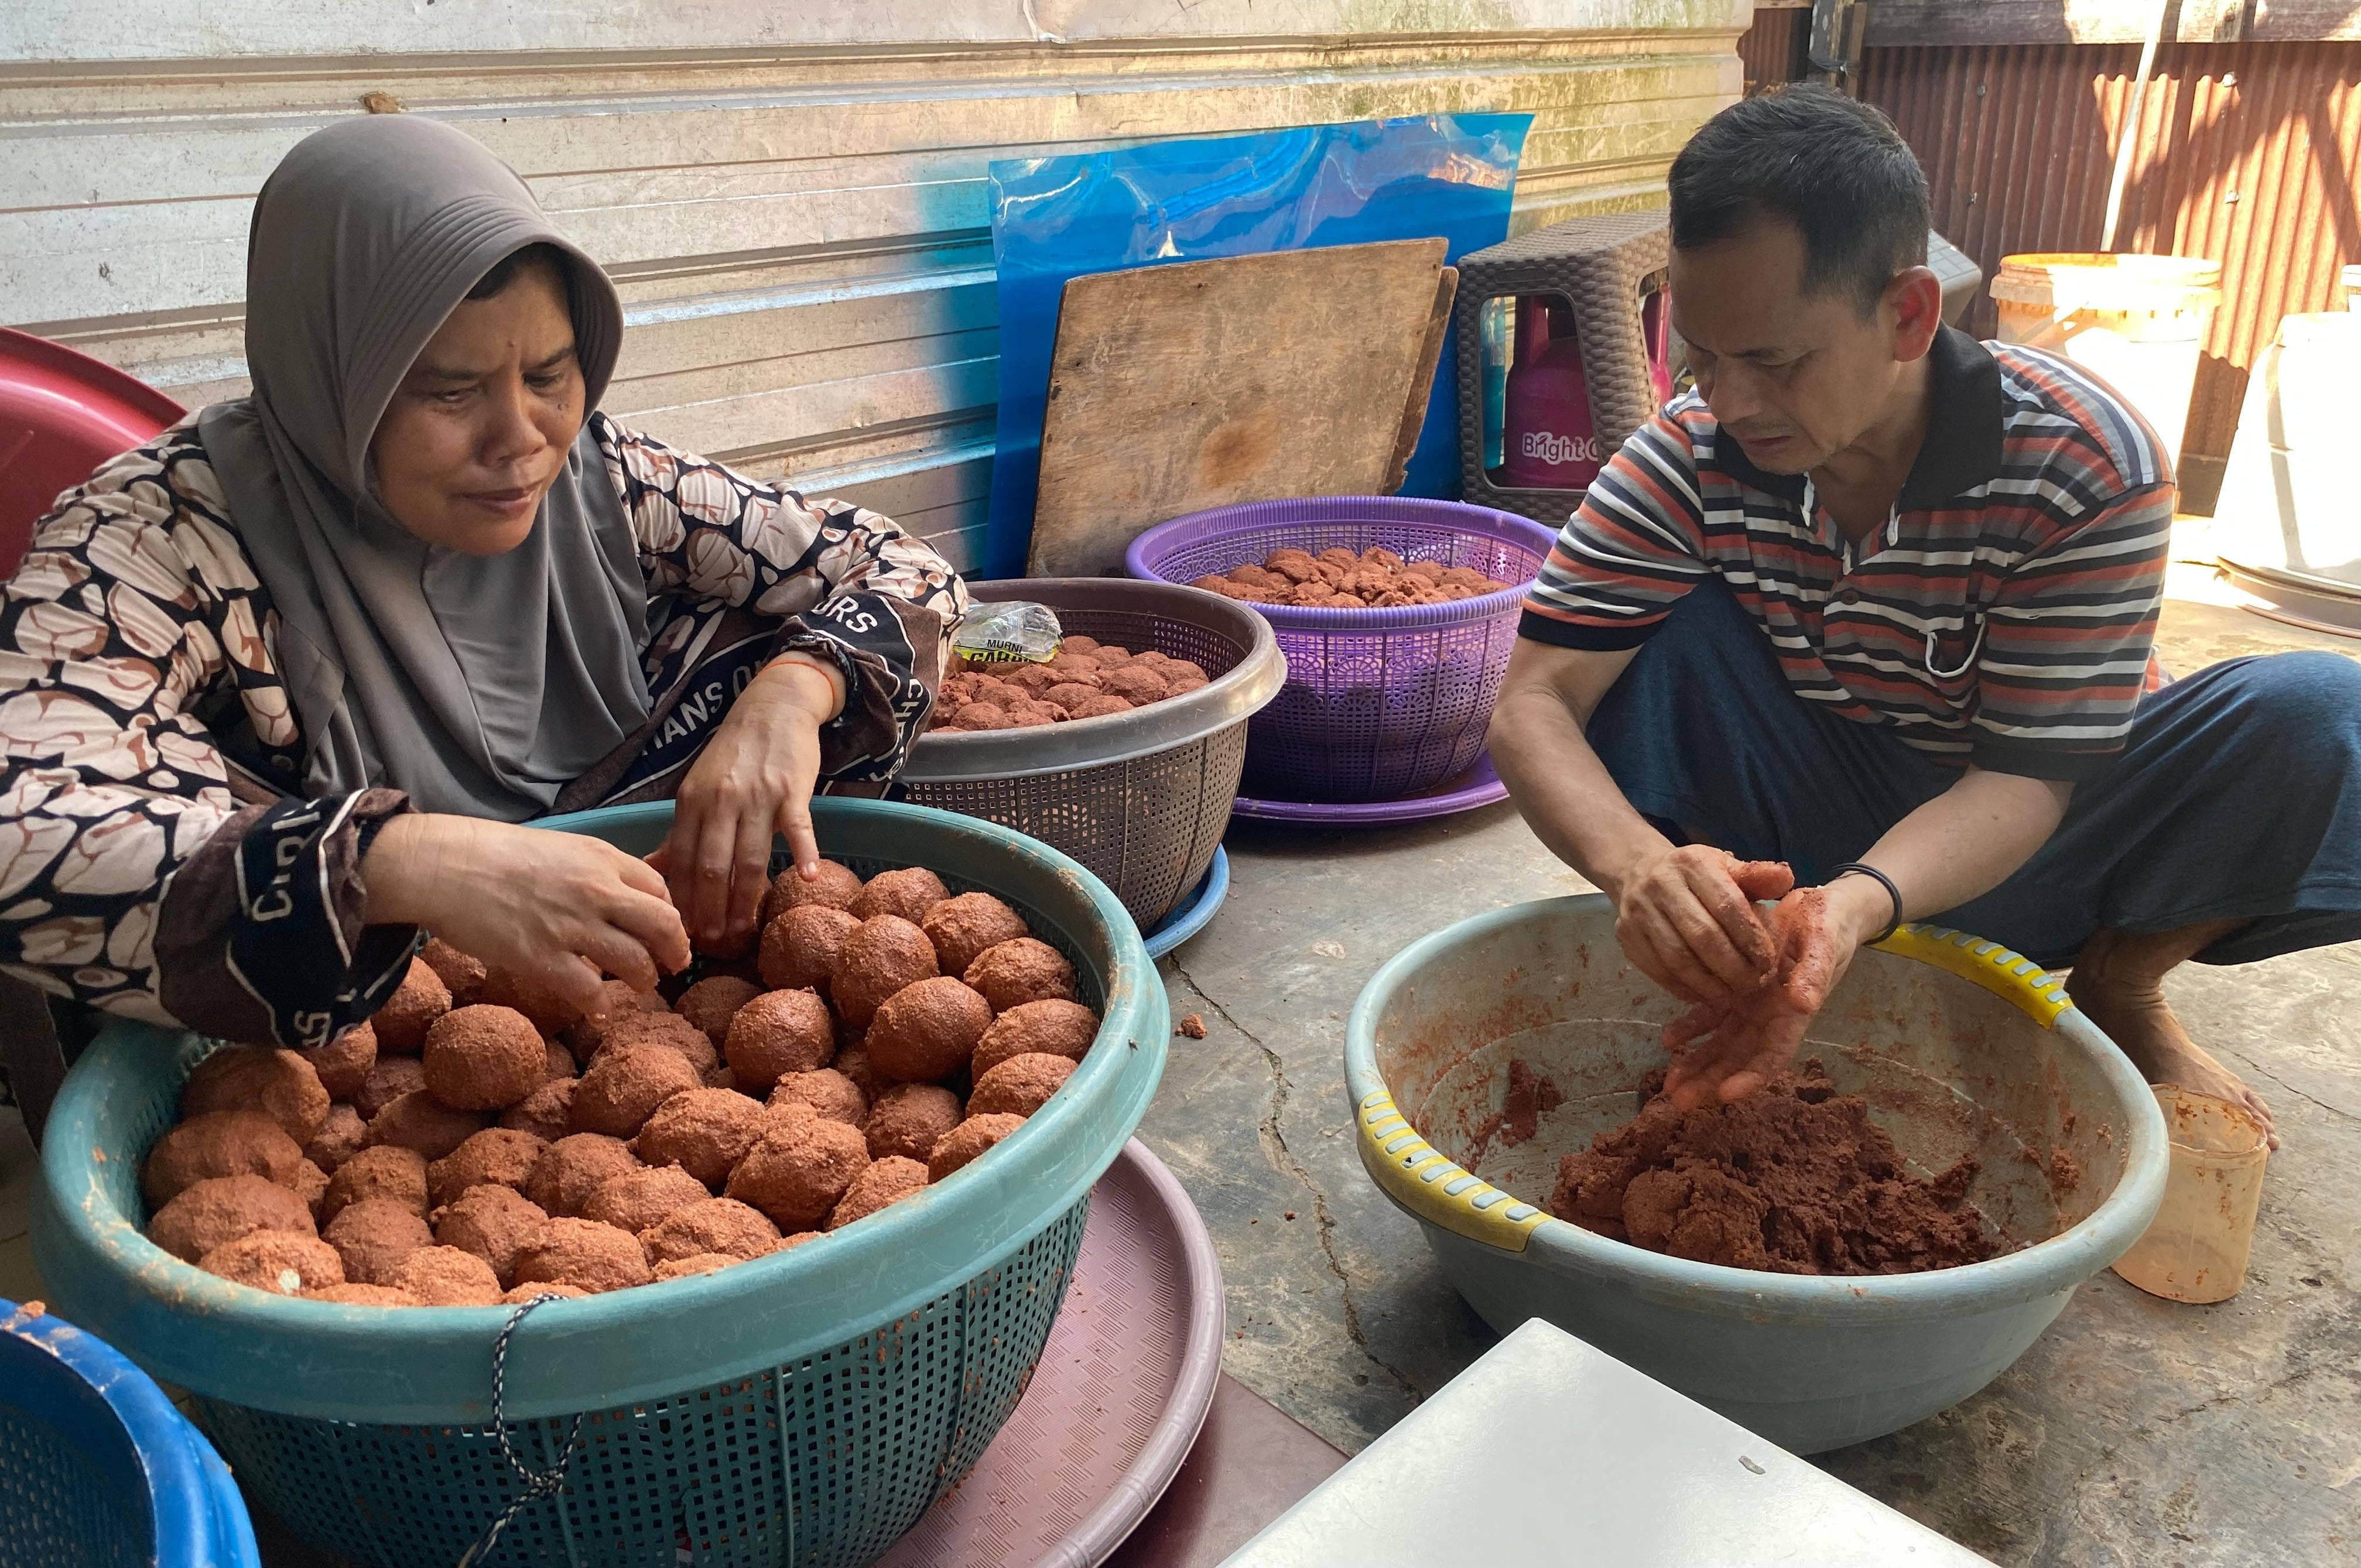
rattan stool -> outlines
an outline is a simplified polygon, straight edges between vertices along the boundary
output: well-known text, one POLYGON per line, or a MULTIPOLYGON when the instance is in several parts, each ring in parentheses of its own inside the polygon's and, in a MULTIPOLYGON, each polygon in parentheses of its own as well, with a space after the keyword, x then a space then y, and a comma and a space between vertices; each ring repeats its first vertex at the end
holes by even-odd
POLYGON ((1532 232, 1461 258, 1455 310, 1464 499, 1555 524, 1563 522, 1582 499, 1582 490, 1515 488, 1496 484, 1486 469, 1481 316, 1487 302, 1504 296, 1555 295, 1569 302, 1574 315, 1596 434, 1601 454, 1612 453, 1657 410, 1642 330, 1643 296, 1660 285, 1670 257, 1666 214, 1660 210, 1579 217, 1532 232))

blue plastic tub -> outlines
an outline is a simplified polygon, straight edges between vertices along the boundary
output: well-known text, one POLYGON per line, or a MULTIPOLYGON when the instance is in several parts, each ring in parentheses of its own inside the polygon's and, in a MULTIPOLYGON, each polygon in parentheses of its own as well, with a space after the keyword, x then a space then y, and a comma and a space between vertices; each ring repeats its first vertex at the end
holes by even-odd
MULTIPOLYGON (((1093 1048, 1060 1094, 984 1159, 846 1231, 710 1275, 542 1306, 522 1325, 509 1350, 505 1409, 521 1462, 539 1471, 563 1459, 573 1418, 583 1418, 563 1494, 526 1508, 486 1562, 508 1563, 847 1565, 869 1563, 965 1474, 1014 1408, 1049 1332, 1079 1247, 1089 1192, 1145 1113, 1165 1060, 1170 1022, 1164 992, 1125 908, 1087 870, 1038 842, 978 819, 905 805, 822 798, 812 803, 821 850, 863 872, 924 864, 957 891, 986 889, 1024 911, 1038 935, 1068 954, 1105 1023, 1093 1048)), ((213 1043, 129 1025, 104 1032, 68 1077, 51 1114, 33 1231, 37 1258, 60 1305, 162 1377, 192 1391, 196 1415, 252 1492, 302 1536, 379 1568, 451 1568, 522 1487, 489 1426, 492 1347, 507 1309, 367 1309, 276 1297, 203 1274, 158 1249, 138 1233, 137 1159, 171 1118, 180 1084, 213 1043)), ((643 854, 662 840, 669 805, 593 812, 551 823, 643 854)))
POLYGON ((0 1298, 0 1568, 259 1568, 255 1539, 243 1501, 219 1456, 148 1376, 111 1347, 60 1318, 0 1298))

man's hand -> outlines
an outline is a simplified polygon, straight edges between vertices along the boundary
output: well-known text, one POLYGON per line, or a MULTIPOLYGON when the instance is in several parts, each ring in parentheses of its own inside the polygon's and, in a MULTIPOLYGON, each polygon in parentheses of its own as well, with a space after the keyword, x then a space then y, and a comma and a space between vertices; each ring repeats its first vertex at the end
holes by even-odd
POLYGON ((663 970, 677 971, 690 960, 689 942, 660 876, 643 861, 596 838, 447 815, 412 814, 394 817, 378 833, 362 865, 368 924, 419 925, 492 967, 537 981, 587 1013, 597 1006, 601 973, 614 975, 642 991, 653 989, 663 970))
POLYGON ((1664 1093, 1683 1111, 1742 1100, 1792 1061, 1812 1020, 1845 973, 1859 946, 1885 927, 1892 904, 1883 886, 1871 878, 1852 875, 1829 885, 1789 891, 1772 912, 1767 925, 1776 955, 1773 976, 1752 992, 1728 1002, 1701 1002, 1665 1028, 1663 1040, 1675 1059, 1667 1072, 1664 1093))
POLYGON ((1785 865, 1744 861, 1706 846, 1675 847, 1625 799, 1590 746, 1584 731, 1597 706, 1633 658, 1633 650, 1601 652, 1555 647, 1521 638, 1515 645, 1488 737, 1492 759, 1528 823, 1552 850, 1602 889, 1616 905, 1618 939, 1634 966, 1684 1002, 1730 1004, 1771 981, 1776 948, 1754 902, 1779 898, 1795 885, 1785 865))
POLYGON ((842 674, 811 655, 791 654, 771 663, 747 685, 676 791, 673 830, 647 862, 664 876, 688 930, 700 947, 714 950, 740 944, 749 935, 768 881, 774 835, 785 835, 796 866, 806 876, 816 876, 819 859, 808 806, 819 767, 819 729, 842 709, 845 695, 842 674))
POLYGON ((1672 848, 1641 862, 1614 887, 1618 940, 1633 963, 1675 996, 1690 1003, 1730 1005, 1759 990, 1773 980, 1777 952, 1773 936, 1755 909, 1755 901, 1777 899, 1794 888, 1793 875, 1783 863, 1741 861, 1720 850, 1696 845, 1672 848))
MULTIPOLYGON (((1551 850, 1604 891, 1616 905, 1618 938, 1633 965, 1694 1009, 1665 1035, 1677 1061, 1667 1088, 1685 1108, 1742 1098, 1791 1058, 1810 1021, 1849 966, 1853 950, 1895 916, 1891 898, 1874 879, 1852 875, 1803 898, 1783 864, 1739 861, 1717 850, 1675 847, 1631 806, 1589 743, 1586 730, 1599 703, 1632 661, 1636 651, 1563 648, 1521 637, 1515 644, 1488 736, 1491 757, 1529 826, 1551 850), (1767 924, 1753 906, 1754 899, 1782 900, 1767 924)), ((1950 787, 1891 827, 1859 859, 1876 865, 1902 888, 1907 918, 1960 906, 1996 886, 2024 864, 2059 825, 2071 795, 2070 784, 1970 767, 1950 787)))

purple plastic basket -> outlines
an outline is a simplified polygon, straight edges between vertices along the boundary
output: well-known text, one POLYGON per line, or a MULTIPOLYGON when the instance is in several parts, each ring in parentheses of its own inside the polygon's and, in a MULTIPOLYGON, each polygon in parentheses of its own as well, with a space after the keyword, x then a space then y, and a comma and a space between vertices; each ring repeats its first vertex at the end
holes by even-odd
POLYGON ((1354 610, 1256 604, 1272 626, 1289 670, 1281 693, 1251 720, 1241 795, 1298 801, 1385 802, 1422 792, 1469 769, 1484 748, 1486 731, 1515 636, 1520 605, 1556 538, 1550 527, 1504 511, 1455 502, 1396 497, 1335 497, 1257 503, 1209 510, 1159 525, 1137 536, 1126 553, 1126 569, 1136 577, 1185 583, 1262 559, 1274 549, 1388 548, 1408 560, 1468 567, 1512 586, 1496 593, 1443 604, 1354 610))

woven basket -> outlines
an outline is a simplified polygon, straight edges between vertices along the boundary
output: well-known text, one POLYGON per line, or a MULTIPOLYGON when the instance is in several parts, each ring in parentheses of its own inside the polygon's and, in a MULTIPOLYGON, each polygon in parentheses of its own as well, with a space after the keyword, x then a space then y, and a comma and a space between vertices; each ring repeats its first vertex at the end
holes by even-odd
POLYGON ((1408 560, 1469 567, 1510 585, 1489 595, 1436 605, 1356 610, 1260 604, 1288 668, 1284 688, 1253 720, 1243 779, 1246 794, 1260 798, 1320 802, 1389 801, 1418 794, 1465 772, 1477 761, 1516 632, 1521 602, 1554 542, 1550 528, 1510 513, 1447 501, 1392 497, 1344 497, 1258 503, 1210 510, 1158 525, 1140 535, 1127 551, 1126 568, 1137 578, 1181 583, 1263 559, 1273 549, 1388 548, 1408 560))
MULTIPOLYGON (((1170 1022, 1164 992, 1130 922, 1104 886, 1069 859, 993 825, 897 804, 822 798, 812 803, 821 850, 863 872, 923 863, 955 891, 982 888, 1006 899, 1075 964, 1082 997, 1104 1014, 1097 1043, 1059 1094, 983 1159, 843 1232, 708 1275, 541 1306, 515 1332, 507 1360, 504 1418, 519 1461, 538 1471, 566 1460, 567 1433, 581 1422, 562 1492, 524 1508, 484 1563, 580 1568, 852 1568, 870 1563, 965 1475, 1017 1403, 1061 1302, 1082 1233, 1090 1190, 1139 1122, 1160 1075, 1170 1022)), ((32 1227, 36 1255, 60 1310, 190 1395, 192 1413, 254 1493, 307 1540, 377 1568, 450 1568, 523 1489, 491 1422, 492 1346, 510 1313, 501 1308, 370 1309, 276 1297, 205 1274, 157 1249, 139 1231, 138 1159, 171 1119, 181 1082, 214 1043, 131 1024, 105 1031, 71 1072, 52 1113, 32 1227)), ((661 842, 672 812, 667 803, 551 819, 639 853, 661 842)))
POLYGON ((1142 930, 1153 929, 1203 879, 1226 826, 1247 751, 1247 721, 1278 693, 1286 671, 1268 624, 1251 608, 1195 588, 1119 579, 1055 578, 972 584, 972 597, 984 601, 1031 600, 1050 606, 1065 632, 1197 663, 1213 679, 1199 690, 1128 713, 1013 731, 929 731, 915 744, 901 780, 912 801, 1000 823, 1071 855, 1108 884, 1142 930))

